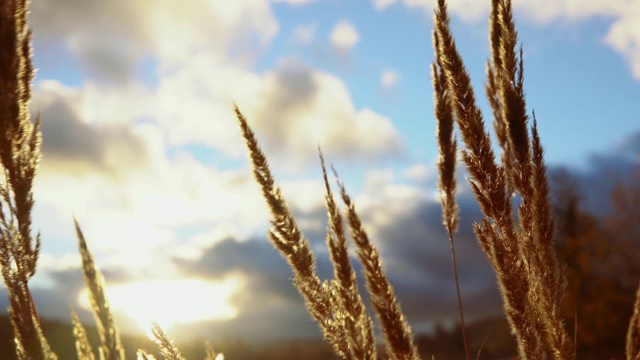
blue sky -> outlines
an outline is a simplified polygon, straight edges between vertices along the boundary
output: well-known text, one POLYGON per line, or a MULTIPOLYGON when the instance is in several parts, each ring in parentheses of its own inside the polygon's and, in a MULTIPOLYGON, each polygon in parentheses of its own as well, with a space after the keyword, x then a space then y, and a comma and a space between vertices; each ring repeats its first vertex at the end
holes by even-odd
MULTIPOLYGON (((42 115, 44 154, 37 184, 35 222, 43 236, 43 252, 33 287, 43 315, 67 319, 68 305, 81 309, 82 280, 71 218, 77 217, 111 288, 113 301, 123 327, 139 330, 140 317, 161 317, 175 302, 162 303, 142 316, 134 299, 146 296, 161 297, 162 287, 178 289, 187 308, 203 312, 175 315, 180 319, 207 319, 186 325, 207 334, 225 333, 248 337, 318 335, 289 281, 290 271, 265 239, 269 215, 250 174, 243 143, 231 109, 235 100, 258 135, 285 194, 318 253, 320 272, 328 276, 330 269, 322 243, 326 223, 316 149, 319 144, 344 177, 371 234, 378 245, 412 326, 423 331, 436 321, 451 321, 455 309, 448 254, 435 191, 437 153, 430 78, 432 2, 428 0, 322 1, 297 0, 229 2, 217 1, 64 1, 32 3, 36 74, 32 111, 42 115), (211 298, 212 307, 188 302, 196 298, 211 298)), ((524 52, 528 108, 535 110, 550 167, 568 166, 585 174, 597 174, 603 164, 639 164, 640 35, 640 3, 632 0, 515 0, 516 19, 524 52)), ((487 18, 489 1, 450 1, 454 32, 482 105, 486 108, 483 88, 485 63, 488 57, 487 18)), ((501 312, 491 271, 468 227, 459 233, 463 295, 475 299, 467 310, 471 319, 501 312)), ((478 218, 478 209, 463 187, 460 196, 464 224, 478 218)), ((178 320, 162 318, 166 327, 178 320)))

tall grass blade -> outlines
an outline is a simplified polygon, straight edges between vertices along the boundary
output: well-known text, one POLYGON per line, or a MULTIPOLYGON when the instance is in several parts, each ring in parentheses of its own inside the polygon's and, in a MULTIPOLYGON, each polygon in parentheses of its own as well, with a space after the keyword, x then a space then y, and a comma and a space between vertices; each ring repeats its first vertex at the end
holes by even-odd
MULTIPOLYGON (((454 234, 457 229, 459 217, 459 210, 455 200, 456 184, 455 174, 456 166, 456 155, 457 142, 453 134, 454 120, 449 97, 446 88, 446 80, 444 72, 435 62, 432 66, 432 81, 434 89, 434 103, 437 126, 437 138, 439 150, 438 169, 439 179, 438 186, 443 215, 443 223, 448 233, 454 278, 462 336, 466 360, 470 359, 469 351, 464 318, 464 314, 460 289, 454 239, 454 234)), ((434 41, 438 40, 434 36, 434 41)), ((439 47, 435 44, 435 48, 439 47)))
POLYGON ((534 124, 529 137, 523 82, 522 50, 518 53, 515 48, 517 41, 510 0, 492 1, 490 31, 493 60, 488 66, 487 94, 494 112, 494 121, 499 143, 504 149, 502 165, 496 163, 489 135, 485 129, 482 114, 476 103, 469 76, 460 57, 450 30, 446 2, 439 0, 434 19, 435 26, 434 43, 436 54, 437 70, 441 69, 446 79, 446 91, 466 148, 463 153, 463 159, 471 176, 470 184, 485 218, 474 227, 479 242, 496 272, 507 317, 517 339, 519 355, 524 358, 540 358, 571 359, 575 357, 573 347, 559 316, 559 307, 564 291, 564 276, 555 254, 553 233, 554 229, 549 202, 549 191, 541 144, 534 124), (512 211, 510 196, 514 191, 521 197, 516 220, 512 211))
POLYGON ((151 331, 154 341, 157 345, 163 357, 167 360, 186 360, 179 351, 168 338, 161 327, 153 321, 151 331))
POLYGON ((149 354, 143 350, 139 349, 136 354, 137 360, 156 360, 156 359, 153 355, 149 354))
POLYGON ((345 325, 351 354, 355 359, 369 359, 373 360, 377 358, 377 354, 373 330, 373 324, 371 319, 367 314, 358 290, 356 274, 352 267, 349 259, 346 236, 342 216, 336 204, 328 179, 324 159, 322 153, 319 148, 319 155, 322 169, 322 173, 326 191, 325 198, 327 206, 329 221, 329 228, 327 232, 327 246, 329 250, 330 258, 334 268, 334 282, 340 307, 346 311, 345 325))
POLYGON ((308 240, 304 238, 283 197, 272 176, 267 160, 259 146, 254 134, 240 110, 235 105, 235 113, 248 149, 254 176, 260 187, 272 215, 272 226, 268 233, 268 237, 274 246, 288 262, 294 273, 293 282, 303 298, 310 314, 318 323, 325 338, 333 347, 335 352, 344 359, 350 359, 350 352, 345 329, 345 321, 346 313, 333 296, 333 289, 330 283, 321 281, 317 275, 315 265, 315 259, 308 240))
POLYGON ((89 298, 96 321, 101 342, 99 350, 101 360, 125 360, 125 353, 121 343, 120 336, 111 312, 110 306, 105 293, 105 282, 103 276, 95 266, 93 258, 88 248, 83 234, 77 221, 74 218, 74 222, 79 244, 79 249, 81 256, 85 283, 89 291, 89 298))
POLYGON ((27 282, 35 275, 40 246, 40 235, 32 236, 33 183, 40 157, 41 136, 38 119, 32 124, 30 117, 31 86, 34 76, 31 42, 32 36, 27 17, 28 0, 5 0, 0 5, 0 161, 1 165, 0 202, 0 265, 3 279, 7 287, 9 303, 9 311, 17 357, 21 359, 57 359, 43 335, 38 314, 27 282))
POLYGON ((370 240, 352 201, 342 182, 338 181, 341 197, 346 207, 347 217, 350 226, 351 236, 357 247, 357 255, 362 265, 365 278, 373 307, 381 324, 385 338, 388 355, 392 359, 419 359, 418 351, 413 341, 413 335, 395 296, 393 288, 382 268, 382 263, 378 251, 370 240))
POLYGON ((95 358, 93 351, 88 339, 85 329, 81 323, 75 311, 71 310, 73 329, 77 354, 79 360, 94 360, 95 358))
POLYGON ((224 355, 221 353, 216 353, 213 347, 209 341, 205 341, 205 349, 206 353, 205 356, 205 360, 224 360, 224 355))
POLYGON ((627 360, 640 360, 640 285, 637 290, 636 297, 632 317, 631 317, 627 333, 626 344, 626 356, 627 360))

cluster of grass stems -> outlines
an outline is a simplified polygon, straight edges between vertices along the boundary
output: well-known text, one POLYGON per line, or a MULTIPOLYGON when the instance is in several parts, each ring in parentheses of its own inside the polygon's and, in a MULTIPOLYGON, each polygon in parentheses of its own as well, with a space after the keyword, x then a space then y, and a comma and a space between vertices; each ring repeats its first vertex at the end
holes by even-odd
MULTIPOLYGON (((523 359, 574 359, 577 351, 560 318, 560 306, 565 290, 565 278, 554 249, 554 224, 551 214, 549 186, 534 114, 532 125, 525 104, 522 50, 517 48, 517 35, 510 0, 492 0, 490 19, 491 58, 487 64, 486 94, 492 109, 492 119, 501 155, 497 160, 466 70, 451 33, 445 0, 438 0, 434 16, 433 43, 436 61, 431 65, 439 152, 439 188, 444 227, 448 231, 466 359, 470 358, 464 327, 463 308, 458 283, 454 238, 458 225, 455 172, 458 153, 454 127, 458 129, 464 147, 460 153, 469 176, 469 183, 485 217, 473 226, 477 240, 495 271, 507 318, 516 339, 518 355, 523 359)), ((355 243, 357 259, 361 263, 371 304, 382 329, 386 356, 392 359, 420 359, 411 330, 383 268, 379 253, 370 239, 350 197, 333 169, 344 210, 340 210, 329 182, 324 159, 319 150, 328 216, 326 241, 334 271, 332 280, 321 280, 317 274, 314 255, 273 178, 267 161, 246 119, 236 105, 235 112, 250 155, 254 175, 272 214, 268 238, 289 264, 294 274, 293 283, 303 297, 308 311, 337 355, 345 359, 375 359, 379 357, 374 327, 358 289, 357 279, 348 250, 348 237, 355 243)), ((34 203, 32 188, 40 155, 41 136, 38 118, 32 123, 29 106, 34 71, 32 63, 31 32, 27 22, 28 0, 4 0, 0 6, 0 155, 3 180, 0 184, 0 267, 7 288, 16 355, 20 359, 57 359, 43 333, 28 283, 35 273, 41 237, 32 234, 31 215, 34 203)), ((84 276, 100 337, 98 352, 100 360, 124 359, 125 355, 107 297, 103 276, 97 269, 79 225, 75 223, 84 276)), ((640 360, 640 288, 627 334, 626 356, 628 360, 640 360)), ((159 325, 153 323, 151 335, 164 359, 185 359, 159 325)), ((71 310, 78 359, 92 359, 96 356, 76 313, 71 310)), ((222 359, 207 342, 206 359, 222 359)), ((137 359, 154 359, 151 355, 139 349, 137 359)))

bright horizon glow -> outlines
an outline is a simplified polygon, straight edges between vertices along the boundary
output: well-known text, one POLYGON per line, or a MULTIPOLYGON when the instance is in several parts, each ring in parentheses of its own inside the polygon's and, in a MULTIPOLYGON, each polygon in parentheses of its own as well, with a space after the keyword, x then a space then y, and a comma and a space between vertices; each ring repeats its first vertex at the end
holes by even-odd
MULTIPOLYGON (((110 286, 106 290, 110 305, 116 312, 122 312, 134 320, 143 331, 147 332, 151 322, 157 322, 162 328, 167 329, 178 323, 192 323, 202 321, 229 320, 237 316, 238 310, 229 302, 232 295, 240 288, 241 282, 238 278, 228 278, 219 282, 210 282, 192 279, 181 279, 166 281, 158 281, 137 282, 120 285, 110 286)), ((79 294, 78 302, 84 309, 91 310, 87 289, 83 289, 79 294)))

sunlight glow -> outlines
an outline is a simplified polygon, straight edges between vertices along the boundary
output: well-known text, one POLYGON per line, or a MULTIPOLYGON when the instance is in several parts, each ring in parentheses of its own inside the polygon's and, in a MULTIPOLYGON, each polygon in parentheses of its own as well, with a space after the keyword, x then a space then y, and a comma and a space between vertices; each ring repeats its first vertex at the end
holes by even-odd
MULTIPOLYGON (((154 281, 130 283, 121 285, 109 286, 106 291, 111 307, 116 311, 120 311, 135 320, 142 330, 148 330, 150 324, 153 320, 166 330, 177 323, 191 323, 200 321, 233 319, 237 314, 237 310, 229 302, 230 298, 240 286, 240 280, 236 278, 229 278, 222 281, 213 282, 191 279, 184 279, 165 281, 154 281)), ((83 308, 91 309, 87 288, 79 293, 78 301, 83 308)))

